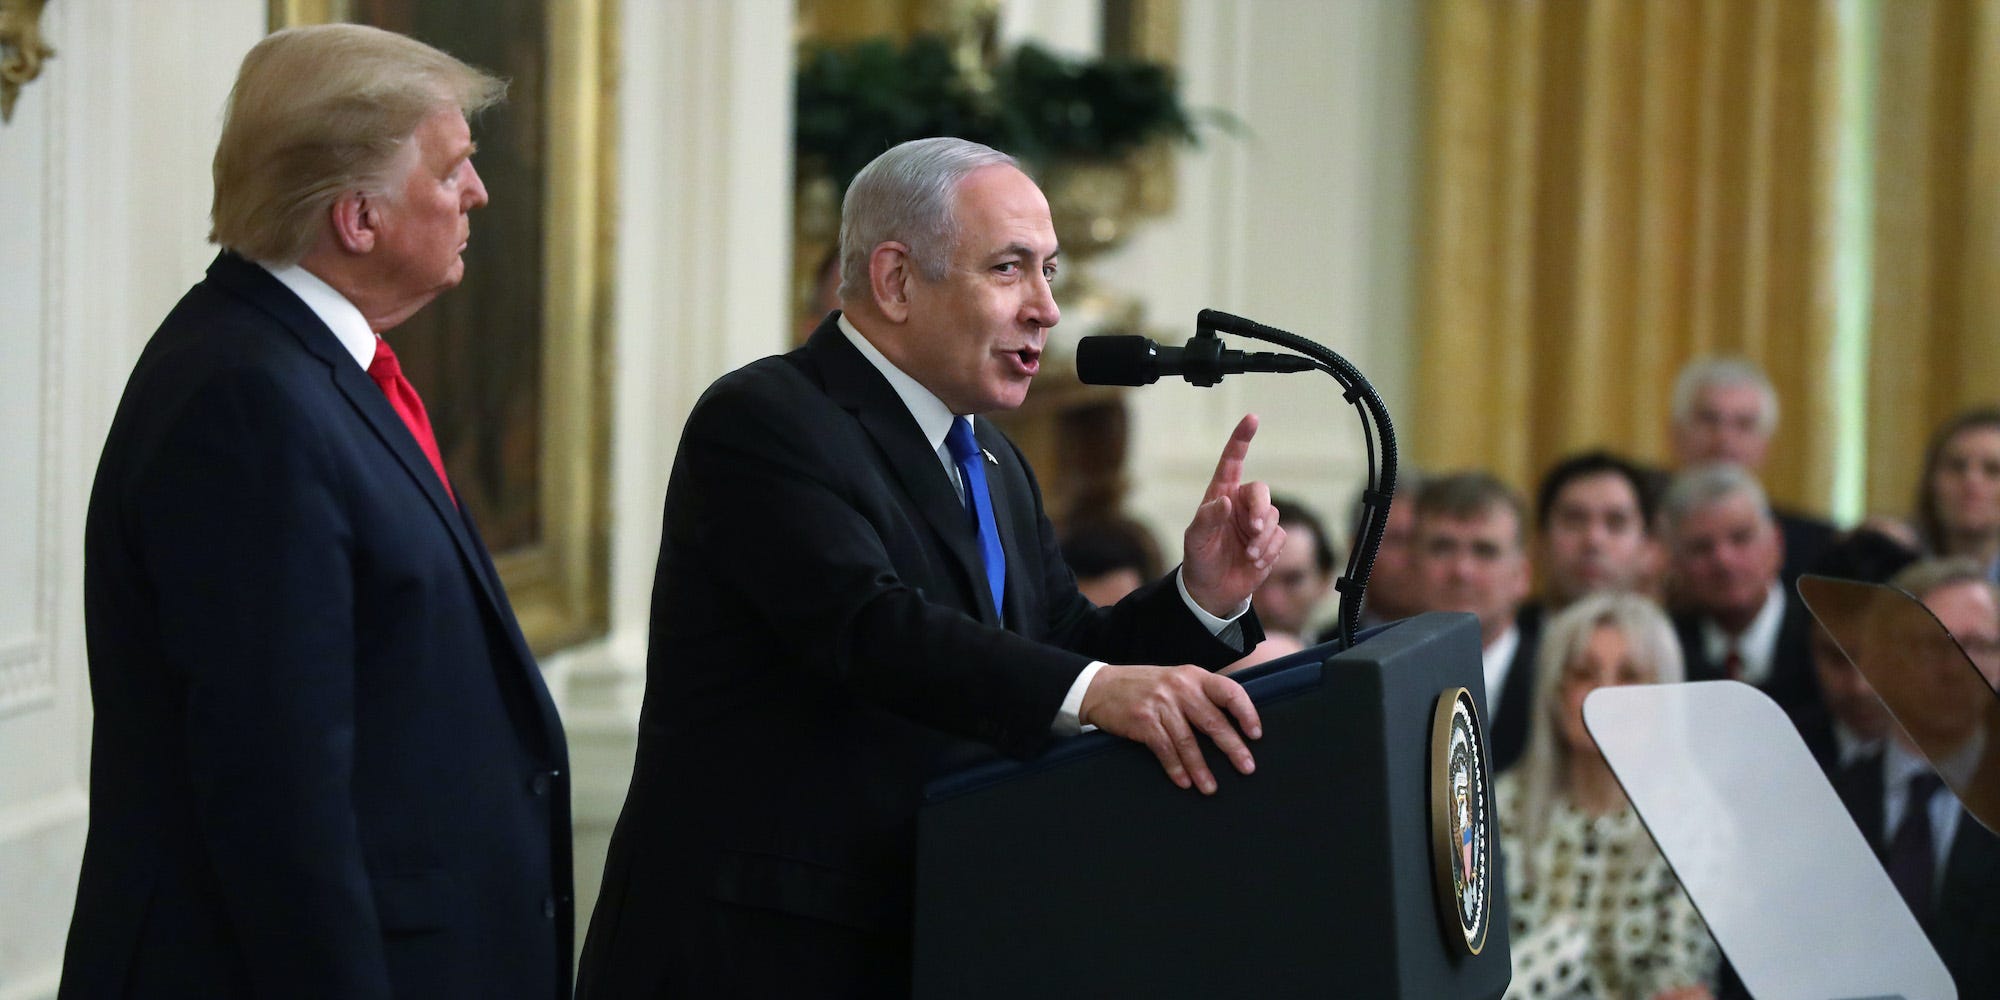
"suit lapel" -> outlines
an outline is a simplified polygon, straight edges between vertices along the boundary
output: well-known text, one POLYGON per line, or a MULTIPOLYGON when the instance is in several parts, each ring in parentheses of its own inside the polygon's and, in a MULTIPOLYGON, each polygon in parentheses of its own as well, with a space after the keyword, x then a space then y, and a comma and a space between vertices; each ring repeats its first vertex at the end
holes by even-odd
POLYGON ((1001 624, 989 598, 979 598, 987 588, 976 536, 965 509, 936 452, 931 449, 914 417, 881 374, 849 342, 831 315, 815 331, 801 350, 816 363, 830 398, 854 414, 882 454, 884 461, 956 563, 971 600, 968 606, 982 622, 1001 624))
POLYGON ((259 266, 226 251, 219 255, 208 271, 210 278, 261 308, 289 330, 307 351, 328 365, 333 384, 422 491, 433 512, 454 541, 472 577, 502 621, 512 622, 512 615, 497 582, 484 569, 484 552, 409 430, 378 387, 332 333, 304 303, 259 266))

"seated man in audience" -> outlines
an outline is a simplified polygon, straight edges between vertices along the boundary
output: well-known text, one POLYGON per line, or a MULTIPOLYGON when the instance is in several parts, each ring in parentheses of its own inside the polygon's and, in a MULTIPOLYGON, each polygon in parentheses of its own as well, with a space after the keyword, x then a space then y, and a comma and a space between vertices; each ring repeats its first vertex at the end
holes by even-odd
POLYGON ((1074 518, 1064 533, 1060 544, 1063 556, 1074 575, 1079 592, 1099 607, 1111 606, 1162 573, 1157 543, 1144 525, 1129 517, 1117 514, 1099 514, 1074 518))
POLYGON ((1545 581, 1540 606, 1553 613, 1590 593, 1607 590, 1647 593, 1656 581, 1662 556, 1652 531, 1655 500, 1640 468, 1606 451, 1592 451, 1569 457, 1553 467, 1543 479, 1537 498, 1538 544, 1545 581))
POLYGON ((1334 552, 1320 517, 1295 499, 1274 495, 1270 501, 1288 538, 1264 583, 1252 595, 1252 605, 1266 629, 1266 641, 1281 634, 1295 639, 1302 645, 1311 644, 1313 619, 1332 586, 1336 573, 1334 552))
MULTIPOLYGON (((1225 669, 1225 674, 1299 651, 1315 643, 1312 626, 1315 613, 1332 587, 1336 573, 1335 556, 1320 517, 1293 498, 1272 495, 1270 502, 1287 537, 1264 583, 1253 592, 1251 603, 1266 631, 1265 639, 1247 656, 1225 669)), ((1335 625, 1323 640, 1338 634, 1335 625)))
MULTIPOLYGON (((1415 568, 1413 546, 1415 522, 1414 499, 1422 488, 1424 477, 1414 467, 1405 467, 1399 471, 1399 479, 1382 537, 1363 597, 1361 625, 1364 629, 1409 617, 1424 610, 1423 583, 1415 568)), ((1364 509, 1361 497, 1357 494, 1349 525, 1358 525, 1364 509)), ((1359 545, 1361 540, 1357 533, 1351 544, 1359 545)), ((1333 637, 1323 633, 1322 639, 1333 637)))
MULTIPOLYGON (((1843 768, 1880 750, 1881 741, 1892 725, 1889 715, 1867 680, 1840 649, 1826 629, 1815 622, 1810 625, 1808 645, 1821 699, 1791 710, 1792 721, 1823 770, 1832 778, 1843 768)), ((1888 536, 1860 528, 1837 541, 1807 573, 1872 583, 1884 583, 1917 558, 1916 553, 1888 536)))
POLYGON ((1415 497, 1415 563, 1424 587, 1424 610, 1471 612, 1479 617, 1486 688, 1485 712, 1494 772, 1506 769, 1519 758, 1526 745, 1534 691, 1533 663, 1538 643, 1538 622, 1520 620, 1518 614, 1529 590, 1530 568, 1523 537, 1526 508, 1519 495, 1488 473, 1468 471, 1429 479, 1415 497))
POLYGON ((1746 469, 1731 463, 1717 463, 1685 472, 1674 480, 1662 502, 1662 534, 1668 549, 1673 591, 1684 596, 1683 611, 1674 619, 1691 680, 1736 679, 1756 686, 1788 711, 1819 701, 1807 643, 1809 616, 1780 578, 1784 545, 1761 486, 1746 469))
MULTIPOLYGON (((1779 405, 1775 390, 1763 371, 1742 358, 1699 358, 1685 367, 1677 378, 1672 401, 1672 443, 1678 470, 1684 471, 1715 462, 1732 462, 1755 476, 1760 474, 1778 421, 1779 405)), ((1774 520, 1784 540, 1784 561, 1780 574, 1787 588, 1835 539, 1835 529, 1826 521, 1800 513, 1774 510, 1774 520)))
MULTIPOLYGON (((1889 874, 1951 974, 1960 997, 2000 997, 2000 949, 1994 946, 2000 929, 2000 839, 1970 816, 1900 727, 1892 727, 1879 752, 1847 768, 1834 784, 1856 822, 1882 858, 1889 874)), ((1975 659, 2000 643, 2000 594, 1977 561, 1934 558, 1910 565, 1889 582, 1916 597, 1975 659)), ((1964 671, 1959 651, 1939 645, 1930 649, 1942 658, 1940 672, 1964 671)), ((1937 692, 1949 702, 1959 703, 1951 687, 1937 692)), ((1917 722, 1921 733, 1936 730, 1930 723, 1917 722)), ((1977 709, 1967 715, 1977 724, 1977 709)))

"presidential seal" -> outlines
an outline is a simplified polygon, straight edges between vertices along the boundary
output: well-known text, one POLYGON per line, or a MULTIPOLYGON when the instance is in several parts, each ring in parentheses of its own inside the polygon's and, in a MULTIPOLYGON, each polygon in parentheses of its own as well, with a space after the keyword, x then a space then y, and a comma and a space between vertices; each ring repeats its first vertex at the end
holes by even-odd
POLYGON ((1486 747, 1471 694, 1463 687, 1447 690, 1439 697, 1432 729, 1430 781, 1434 867, 1440 913, 1448 934, 1463 942, 1470 954, 1478 955, 1485 944, 1490 912, 1492 832, 1486 784, 1486 747))

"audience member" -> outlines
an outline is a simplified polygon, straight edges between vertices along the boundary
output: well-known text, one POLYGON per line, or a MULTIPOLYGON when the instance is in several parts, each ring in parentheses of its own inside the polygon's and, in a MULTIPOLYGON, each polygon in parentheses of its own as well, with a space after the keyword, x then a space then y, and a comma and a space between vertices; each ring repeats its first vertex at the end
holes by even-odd
MULTIPOLYGON (((1672 444, 1679 472, 1717 462, 1733 462, 1754 476, 1760 475, 1779 417, 1779 402, 1774 388, 1761 369, 1743 359, 1712 357, 1693 360, 1678 376, 1672 397, 1672 444)), ((1781 575, 1787 587, 1834 541, 1835 531, 1829 522, 1797 512, 1774 510, 1772 515, 1785 543, 1781 575)))
POLYGON ((1109 607, 1162 573, 1158 546, 1149 530, 1134 519, 1115 513, 1075 519, 1063 534, 1060 551, 1075 577, 1078 590, 1096 606, 1109 607))
POLYGON ((1932 555, 1972 558, 1985 568, 1989 578, 2000 582, 2000 408, 1983 408, 1960 414, 1937 432, 1927 450, 1917 507, 1921 542, 1932 555))
POLYGON ((1734 463, 1718 463, 1686 471, 1675 479, 1662 503, 1662 533, 1668 549, 1675 593, 1684 595, 1684 609, 1676 621, 1689 679, 1738 679, 1757 687, 1789 711, 1817 701, 1807 642, 1808 615, 1780 580, 1783 544, 1761 486, 1749 472, 1734 463))
MULTIPOLYGON (((1960 997, 2000 997, 2000 948, 1995 947, 1996 928, 2000 928, 2000 839, 1970 816, 1912 743, 1905 727, 1891 727, 1892 738, 1884 740, 1880 751, 1847 768, 1835 786, 1953 977, 1960 997)), ((1907 567, 1890 582, 1921 601, 1967 650, 1990 650, 2000 645, 2000 593, 1976 561, 1961 558, 1923 561, 1907 567)), ((1965 663, 1956 650, 1934 644, 1941 672, 1963 672, 1965 663)), ((1963 702, 1951 686, 1939 684, 1939 700, 1955 705, 1963 702)), ((1927 736, 1940 720, 1906 720, 1927 736)), ((1959 714, 1977 724, 1980 712, 1975 707, 1968 713, 1939 712, 1939 716, 1959 714)), ((1938 762, 1949 770, 1955 760, 1947 758, 1938 762)))
POLYGON ((1485 710, 1495 773, 1517 761, 1526 743, 1534 680, 1532 664, 1537 642, 1538 622, 1518 618, 1529 588, 1530 569, 1523 538, 1525 511, 1521 497, 1488 473, 1467 471, 1429 479, 1416 496, 1415 559, 1424 587, 1424 610, 1471 612, 1479 617, 1486 688, 1485 710))
POLYGON ((1629 593, 1603 592, 1585 596, 1548 620, 1534 668, 1539 680, 1530 744, 1520 765, 1497 780, 1496 794, 1508 900, 1513 978, 1507 998, 1707 998, 1715 981, 1719 953, 1711 935, 1633 809, 1582 721, 1582 701, 1593 689, 1612 685, 1679 682, 1683 676, 1682 659, 1668 620, 1649 599, 1629 593))
POLYGON ((1314 617, 1332 586, 1336 573, 1335 554, 1320 517, 1294 498, 1273 495, 1271 503, 1286 534, 1286 542, 1264 583, 1253 593, 1252 604, 1265 628, 1268 642, 1273 634, 1284 633, 1309 644, 1314 617))
MULTIPOLYGON (((1810 653, 1820 700, 1793 708, 1792 721, 1823 770, 1832 778, 1842 768, 1877 751, 1890 726, 1890 717, 1868 681, 1842 651, 1825 629, 1815 621, 1808 629, 1810 653)), ((1916 553, 1886 535, 1870 530, 1857 529, 1834 544, 1808 572, 1819 575, 1882 584, 1916 559, 1916 553)))
POLYGON ((1592 451, 1567 458, 1553 467, 1544 478, 1537 496, 1537 529, 1544 583, 1542 605, 1555 611, 1590 593, 1602 590, 1644 591, 1656 581, 1662 556, 1652 532, 1655 498, 1648 489, 1645 474, 1633 464, 1606 451, 1592 451))
MULTIPOLYGON (((1423 583, 1414 562, 1415 498, 1422 488, 1425 477, 1418 470, 1406 466, 1399 471, 1399 479, 1363 597, 1361 624, 1366 628, 1409 617, 1424 610, 1423 583)), ((1359 525, 1364 506, 1358 495, 1352 509, 1350 524, 1359 525)), ((1361 544, 1358 532, 1351 544, 1361 544)))

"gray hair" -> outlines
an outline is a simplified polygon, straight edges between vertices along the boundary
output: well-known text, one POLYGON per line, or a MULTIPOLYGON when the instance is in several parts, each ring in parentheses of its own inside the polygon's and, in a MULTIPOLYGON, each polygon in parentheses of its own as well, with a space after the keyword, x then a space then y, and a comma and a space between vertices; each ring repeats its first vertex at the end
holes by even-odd
POLYGON ((1661 501, 1660 510, 1660 534, 1671 541, 1687 517, 1697 510, 1737 496, 1748 497, 1764 522, 1773 522, 1773 516, 1766 493, 1754 475, 1732 463, 1720 462, 1696 467, 1675 477, 1661 501))
POLYGON ((1672 395, 1672 421, 1679 426, 1691 420, 1697 400, 1706 389, 1719 387, 1750 386, 1758 390, 1762 399, 1762 407, 1758 423, 1759 432, 1767 436, 1776 431, 1779 415, 1779 401, 1772 383, 1759 367, 1744 359, 1732 357, 1710 357, 1694 360, 1684 367, 1677 378, 1672 395))
POLYGON ((957 239, 955 194, 960 183, 978 169, 993 165, 1019 166, 1014 157, 978 143, 951 137, 937 137, 906 141, 877 156, 854 177, 843 199, 839 239, 840 283, 838 293, 843 300, 865 296, 869 285, 869 260, 876 246, 892 240, 907 245, 918 273, 927 280, 940 280, 946 273, 957 239))
POLYGON ((331 24, 285 29, 265 37, 246 55, 231 93, 213 166, 212 242, 255 260, 278 265, 296 264, 318 239, 330 207, 347 191, 388 194, 390 174, 420 124, 440 109, 454 107, 467 117, 503 99, 506 84, 430 46, 395 33, 361 25, 331 24))
POLYGON ((2000 590, 1988 575, 1986 567, 1971 557, 1923 558, 1906 567, 1890 579, 1889 584, 1922 601, 1931 594, 1946 587, 1970 583, 1982 585, 1999 598, 2000 590))
POLYGON ((1520 785, 1521 829, 1509 832, 1522 846, 1520 857, 1509 860, 1524 867, 1522 873, 1532 877, 1534 846, 1546 833, 1547 819, 1560 799, 1568 795, 1564 785, 1569 751, 1558 732, 1563 705, 1563 678, 1568 665, 1582 655, 1598 627, 1615 628, 1626 640, 1632 661, 1653 674, 1649 683, 1670 684, 1685 680, 1684 658, 1670 620, 1651 599, 1633 593, 1608 591, 1588 594, 1547 620, 1535 658, 1535 702, 1530 720, 1528 745, 1512 772, 1520 785))

